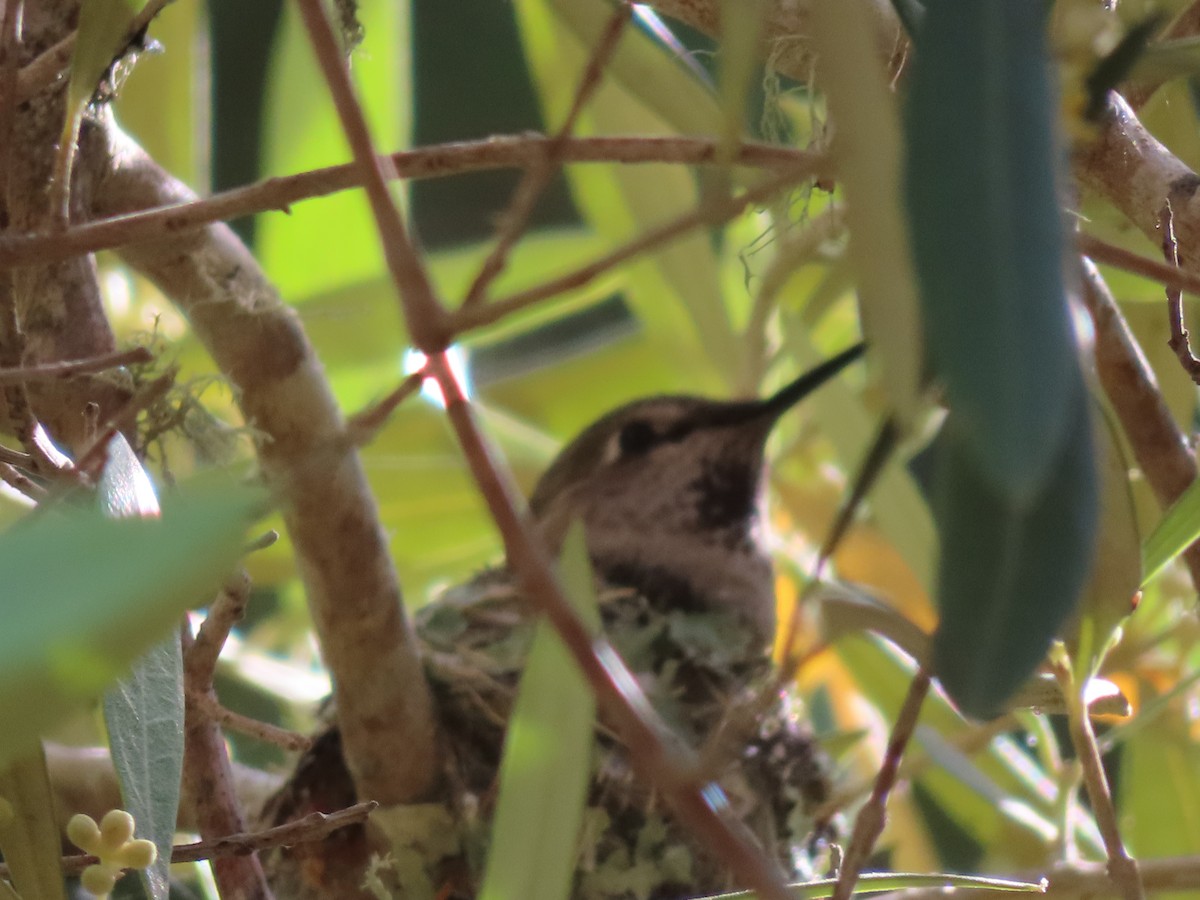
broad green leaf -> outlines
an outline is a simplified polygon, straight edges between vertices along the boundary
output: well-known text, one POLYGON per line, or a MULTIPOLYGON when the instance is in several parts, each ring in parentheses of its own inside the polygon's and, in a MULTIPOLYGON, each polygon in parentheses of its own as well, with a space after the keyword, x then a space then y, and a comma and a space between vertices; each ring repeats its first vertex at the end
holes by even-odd
MULTIPOLYGON (((569 895, 576 860, 594 740, 595 700, 590 688, 552 626, 545 619, 538 624, 508 730, 500 773, 499 798, 493 824, 493 836, 481 897, 487 900, 558 900, 569 895)), ((599 629, 599 616, 582 523, 574 522, 565 540, 560 570, 564 588, 576 609, 593 629, 599 629)))
POLYGON ((1077 604, 1094 556, 1098 499, 1096 495, 1094 454, 1086 395, 1072 403, 1064 441, 1044 486, 1025 504, 1013 498, 984 473, 956 410, 946 419, 937 447, 934 510, 941 542, 938 588, 940 623, 934 637, 934 671, 949 694, 967 714, 988 719, 1003 710, 1005 701, 1029 678, 1077 604))
POLYGON ((206 169, 204 156, 208 147, 208 110, 203 108, 209 65, 209 37, 202 3, 175 2, 168 5, 155 19, 152 29, 154 39, 162 45, 165 52, 143 54, 120 90, 113 108, 122 127, 134 136, 151 157, 173 175, 200 191, 208 186, 199 180, 206 169))
POLYGON ((40 742, 34 741, 23 753, 6 758, 4 767, 0 771, 0 798, 8 804, 7 809, 0 809, 0 845, 13 887, 23 900, 65 900, 66 896, 61 866, 62 839, 54 812, 54 797, 49 781, 44 754, 40 742))
MULTIPOLYGON (((853 894, 881 892, 923 888, 928 889, 972 889, 1011 892, 1045 893, 1045 883, 1038 883, 951 874, 875 873, 866 873, 859 876, 853 894)), ((789 894, 797 900, 819 900, 833 895, 838 879, 823 879, 812 882, 789 885, 789 894)), ((710 896, 703 900, 750 900, 757 895, 752 892, 736 892, 710 896)))
POLYGON ((1067 307, 1062 271, 1066 246, 1059 188, 1060 151, 1053 131, 1058 110, 1045 32, 1046 4, 1040 0, 930 0, 922 25, 921 48, 910 74, 907 126, 907 202, 928 347, 936 376, 944 383, 949 405, 959 417, 965 448, 975 457, 979 474, 992 482, 999 495, 1027 505, 1043 491, 1061 459, 1063 442, 1073 418, 1068 408, 1081 394, 1081 379, 1067 307))
MULTIPOLYGON (((179 801, 184 749, 183 726, 184 721, 182 652, 177 631, 138 660, 131 673, 104 694, 104 717, 113 761, 121 787, 123 808, 134 816, 140 835, 154 842, 159 851, 154 865, 140 872, 151 898, 165 900, 169 890, 169 869, 179 801)), ((123 435, 118 433, 109 441, 108 456, 97 491, 101 510, 113 518, 160 516, 160 509, 150 478, 123 435)))
POLYGON ((878 50, 871 15, 865 0, 844 0, 838 3, 817 3, 812 6, 812 25, 819 55, 819 85, 826 96, 835 125, 832 149, 847 198, 846 218, 850 231, 850 252, 856 275, 863 331, 877 365, 891 409, 907 434, 921 410, 920 389, 924 360, 920 310, 903 206, 902 173, 903 150, 899 115, 878 50))
MULTIPOLYGON (((1131 852, 1141 857, 1194 853, 1200 842, 1200 793, 1195 789, 1200 780, 1200 751, 1181 708, 1177 706, 1175 715, 1162 715, 1122 743, 1120 777, 1116 779, 1119 792, 1119 808, 1122 812, 1121 833, 1131 852)), ((1181 893, 1171 896, 1182 897, 1189 895, 1181 893)))
POLYGON ((1142 552, 1143 586, 1155 578, 1167 564, 1180 554, 1200 536, 1200 480, 1192 483, 1166 512, 1158 525, 1145 541, 1142 552))
POLYGON ((768 8, 764 0, 722 0, 719 6, 721 30, 719 57, 720 70, 718 86, 722 122, 719 134, 721 145, 719 156, 723 161, 731 159, 743 137, 745 129, 749 94, 753 78, 760 72, 759 53, 764 21, 768 8))
MULTIPOLYGON (((296 206, 291 216, 262 215, 258 225, 259 259, 287 301, 300 304, 310 296, 373 278, 385 272, 380 242, 367 199, 361 191, 351 191, 296 206)), ((351 157, 334 106, 294 4, 287 3, 273 49, 264 114, 264 175, 282 175, 349 161, 351 157)), ((364 42, 351 56, 351 72, 378 151, 385 154, 406 148, 410 140, 411 53, 408 3, 395 0, 367 0, 358 4, 358 15, 366 32, 364 42)))
POLYGON ((162 519, 112 519, 96 510, 55 510, 0 536, 0 569, 6 573, 6 589, 22 602, 10 605, 6 626, 0 633, 0 720, 8 723, 0 734, 0 765, 29 749, 40 733, 67 713, 100 696, 150 646, 164 638, 186 608, 206 599, 240 554, 247 524, 263 505, 262 492, 207 480, 184 487, 164 504, 162 519))

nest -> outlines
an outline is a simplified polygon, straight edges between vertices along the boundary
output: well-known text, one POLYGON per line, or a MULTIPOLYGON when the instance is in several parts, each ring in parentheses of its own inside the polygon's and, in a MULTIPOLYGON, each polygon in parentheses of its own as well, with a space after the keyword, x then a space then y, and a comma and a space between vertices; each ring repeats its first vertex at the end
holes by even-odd
MULTIPOLYGON (((320 846, 279 851, 266 862, 278 896, 347 896, 349 887, 367 886, 367 896, 473 898, 482 878, 506 727, 534 629, 504 572, 493 572, 451 592, 418 614, 417 628, 443 734, 446 763, 441 797, 400 811, 406 846, 397 853, 393 822, 391 851, 362 827, 337 833, 320 846)), ((812 821, 812 812, 829 797, 828 767, 792 693, 773 686, 774 671, 752 628, 729 612, 662 609, 634 591, 609 590, 599 597, 605 632, 639 680, 650 701, 676 734, 698 749, 705 775, 721 786, 734 812, 793 881, 814 877, 814 857, 832 833, 830 823, 812 821)), ((676 822, 660 797, 633 774, 618 738, 599 722, 572 896, 594 900, 688 897, 719 892, 731 888, 728 872, 676 822)), ((276 824, 311 812, 338 809, 356 800, 341 756, 340 739, 335 726, 320 734, 284 789, 267 805, 264 824, 276 824)))

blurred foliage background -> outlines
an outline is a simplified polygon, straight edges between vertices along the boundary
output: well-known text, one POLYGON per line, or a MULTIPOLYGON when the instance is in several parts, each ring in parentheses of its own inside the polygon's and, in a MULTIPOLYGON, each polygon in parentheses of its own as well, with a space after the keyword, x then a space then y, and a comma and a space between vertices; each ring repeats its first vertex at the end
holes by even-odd
MULTIPOLYGON (((664 392, 746 395, 762 392, 857 338, 857 308, 836 195, 807 189, 717 229, 692 234, 552 305, 541 305, 467 338, 462 347, 470 382, 488 428, 526 489, 563 440, 604 411, 633 397, 664 392), (783 246, 792 252, 792 270, 768 298, 759 289, 783 246)), ((144 53, 118 95, 116 117, 158 160, 201 194, 348 160, 348 149, 291 3, 211 0, 168 5, 149 33, 162 48, 144 53)), ((365 36, 352 67, 379 148, 394 149, 558 127, 607 7, 564 0, 457 0, 449 4, 364 0, 358 5, 365 36)), ((1015 871, 1075 857, 1103 859, 1102 844, 1078 791, 1079 775, 1056 720, 1023 710, 986 725, 967 722, 936 692, 929 697, 909 757, 911 781, 894 797, 879 860, 898 870, 1015 871)), ((1105 670, 1134 704, 1135 716, 1102 728, 1125 839, 1136 855, 1200 852, 1200 746, 1197 742, 1196 627, 1181 574, 1172 569, 1150 587, 1105 670)), ((353 190, 233 223, 301 316, 347 414, 383 396, 406 373, 404 329, 365 198, 353 190)), ((436 404, 426 398, 403 405, 363 454, 410 606, 498 559, 499 543, 436 404)), ((578 165, 554 180, 496 289, 497 294, 536 284, 695 204, 723 178, 740 184, 745 174, 724 170, 698 175, 679 166, 578 165)), ((775 439, 772 514, 780 557, 780 597, 785 609, 802 596, 818 545, 878 424, 881 399, 856 372, 807 403, 775 439)), ((308 632, 304 605, 286 539, 248 560, 256 589, 250 618, 225 657, 220 696, 234 709, 302 728, 326 688, 308 632)), ((851 809, 865 793, 913 669, 912 661, 879 638, 858 633, 818 653, 822 633, 809 615, 804 637, 815 649, 801 673, 815 726, 836 759, 851 809)), ((628 33, 601 89, 580 120, 579 134, 720 134, 730 108, 720 102, 712 43, 679 27, 674 34, 691 53, 680 58, 643 24, 628 33)), ((126 341, 154 339, 181 371, 181 396, 200 400, 184 429, 151 450, 162 480, 180 477, 203 464, 248 454, 249 444, 224 384, 178 314, 149 285, 106 256, 100 260, 114 320, 126 341)), ((927 630, 937 621, 929 599, 936 557, 934 530, 918 478, 920 462, 889 467, 862 522, 849 535, 835 561, 839 576, 868 588, 927 630)), ((442 297, 463 297, 519 175, 491 172, 408 184, 402 189, 442 297)), ((749 135, 803 146, 823 126, 824 102, 801 85, 755 70, 750 99, 734 113, 749 135)), ((1165 349, 1160 288, 1130 276, 1108 273, 1179 420, 1191 427, 1197 394, 1165 349)), ((1158 92, 1143 117, 1184 160, 1200 160, 1193 84, 1181 80, 1158 92)), ((1101 204, 1089 199, 1081 211, 1099 233, 1155 256, 1157 251, 1101 204)), ((1143 484, 1132 483, 1143 535, 1160 514, 1143 484)), ((273 752, 234 736, 240 758, 263 765, 281 762, 273 752)))

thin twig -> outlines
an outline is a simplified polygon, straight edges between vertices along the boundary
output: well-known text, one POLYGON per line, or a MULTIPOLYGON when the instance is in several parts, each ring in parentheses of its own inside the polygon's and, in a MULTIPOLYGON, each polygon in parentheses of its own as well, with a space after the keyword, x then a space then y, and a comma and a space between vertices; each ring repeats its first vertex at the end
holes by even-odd
POLYGON ((1082 767, 1084 780, 1094 817, 1108 856, 1107 869, 1110 876, 1126 900, 1145 900, 1145 891, 1136 860, 1128 855, 1120 834, 1115 808, 1090 719, 1080 694, 1081 686, 1076 684, 1069 660, 1065 653, 1052 653, 1052 668, 1058 680, 1067 706, 1068 722, 1072 743, 1082 767))
POLYGON ((419 371, 410 375, 394 390, 382 400, 362 410, 348 419, 345 430, 354 446, 363 446, 369 443, 383 426, 397 407, 420 389, 424 376, 424 371, 419 371))
POLYGON ((528 167, 515 190, 509 205, 501 218, 495 243, 472 283, 462 304, 465 308, 482 301, 488 288, 505 267, 511 250, 524 231, 536 204, 560 165, 564 146, 575 126, 579 115, 600 83, 602 75, 631 17, 631 8, 628 2, 620 2, 614 11, 593 50, 565 120, 548 145, 544 159, 538 164, 528 167))
POLYGON ((886 823, 886 801, 895 784, 905 749, 915 729, 920 710, 930 685, 930 676, 924 668, 918 667, 896 721, 870 797, 858 813, 850 842, 847 847, 832 900, 849 900, 863 865, 872 851, 886 823))
MULTIPOLYGON (((1200 386, 1200 360, 1193 355, 1189 343, 1189 336, 1184 321, 1182 302, 1182 291, 1178 286, 1167 285, 1166 292, 1170 338, 1167 344, 1175 353, 1185 371, 1196 384, 1200 386)), ((1179 248, 1174 229, 1174 217, 1171 203, 1168 197, 1160 214, 1163 253, 1168 265, 1178 269, 1180 265, 1179 248)))
POLYGON ((1076 240, 1080 252, 1097 262, 1115 267, 1180 290, 1200 294, 1200 276, 1180 268, 1147 257, 1087 234, 1080 234, 1076 240))
MULTIPOLYGON (((30 234, 0 235, 0 268, 39 265, 97 251, 161 239, 166 234, 176 234, 215 222, 273 210, 287 210, 291 204, 362 186, 362 174, 357 165, 352 163, 269 179, 200 199, 78 224, 58 235, 30 234)), ((409 179, 435 178, 470 172, 537 166, 545 157, 550 138, 539 135, 496 136, 478 141, 452 143, 393 154, 390 159, 397 177, 409 179)), ((599 163, 712 165, 715 161, 716 142, 708 138, 625 137, 571 138, 562 145, 561 160, 567 163, 599 163)), ((775 145, 750 143, 739 148, 736 161, 739 165, 766 168, 786 168, 815 158, 810 152, 775 145)))
POLYGON ((99 431, 96 440, 80 454, 76 467, 78 471, 94 478, 103 467, 107 454, 108 441, 118 432, 123 432, 134 425, 140 413, 163 397, 174 383, 175 372, 171 371, 142 386, 120 409, 116 411, 99 431))
POLYGON ((35 482, 26 475, 21 470, 6 462, 0 462, 0 480, 35 502, 42 502, 46 497, 48 493, 45 488, 35 482))
POLYGON ((376 155, 366 120, 353 88, 346 63, 340 51, 334 29, 320 0, 297 0, 301 15, 336 108, 343 130, 363 177, 363 187, 369 200, 383 246, 386 262, 400 295, 401 304, 414 346, 427 354, 440 351, 449 343, 445 322, 446 313, 437 300, 426 269, 409 237, 405 224, 388 190, 387 182, 397 177, 389 159, 376 155))
MULTIPOLYGON (((220 727, 201 712, 194 701, 198 689, 188 674, 188 659, 195 645, 190 625, 185 620, 181 630, 185 683, 184 759, 181 800, 190 807, 202 838, 211 841, 245 831, 245 819, 236 793, 231 762, 220 727)), ((252 854, 226 857, 213 860, 213 874, 222 895, 250 900, 270 900, 272 895, 259 859, 252 854)))
POLYGON ((104 371, 122 366, 149 362, 154 359, 150 349, 143 347, 137 348, 105 354, 88 359, 55 362, 16 368, 0 368, 0 385, 18 384, 33 380, 51 380, 104 371))
POLYGON ((222 705, 209 693, 187 691, 186 700, 202 715, 223 728, 240 733, 256 740, 279 747, 289 752, 304 752, 312 746, 312 739, 305 735, 267 723, 233 711, 222 705))
POLYGON ((768 860, 727 806, 714 805, 708 785, 698 778, 696 760, 686 748, 671 741, 669 731, 654 712, 629 671, 612 646, 589 632, 564 596, 540 543, 534 538, 519 511, 518 492, 494 460, 494 454, 483 437, 444 353, 431 355, 427 365, 440 386, 446 402, 447 413, 472 474, 504 542, 508 562, 523 588, 522 595, 547 617, 594 690, 606 717, 621 737, 636 768, 649 784, 662 791, 678 817, 743 883, 764 898, 783 900, 789 897, 777 867, 768 860))
POLYGON ((249 598, 251 585, 249 577, 245 570, 240 570, 226 580, 217 596, 210 605, 208 614, 198 631, 185 660, 185 668, 191 689, 198 692, 211 690, 219 655, 235 624, 243 618, 249 598))
MULTIPOLYGON (((231 856, 242 856, 277 847, 284 847, 321 840, 337 830, 366 821, 369 815, 379 805, 374 801, 368 801, 330 813, 315 812, 284 824, 260 831, 235 833, 216 839, 174 846, 171 857, 171 863, 186 863, 231 856)), ((89 855, 71 855, 62 858, 62 870, 65 875, 78 875, 88 866, 98 861, 96 857, 89 855)), ((8 867, 0 862, 0 877, 8 877, 8 867)))
POLYGON ((749 206, 765 201, 775 194, 816 173, 817 162, 821 157, 814 156, 748 189, 738 196, 702 205, 662 225, 650 229, 624 245, 564 275, 544 282, 532 288, 493 301, 486 305, 460 309, 450 315, 449 324, 454 335, 493 324, 514 313, 547 299, 581 287, 624 262, 664 245, 698 227, 722 223, 739 215, 749 206))
MULTIPOLYGON (((1082 259, 1083 298, 1094 322, 1096 336, 1095 359, 1099 380, 1118 418, 1138 464, 1163 510, 1174 503, 1197 477, 1197 465, 1190 442, 1177 424, 1160 391, 1154 373, 1126 322, 1099 270, 1089 258, 1082 259)), ((1194 587, 1200 593, 1200 544, 1194 544, 1183 553, 1194 587)))

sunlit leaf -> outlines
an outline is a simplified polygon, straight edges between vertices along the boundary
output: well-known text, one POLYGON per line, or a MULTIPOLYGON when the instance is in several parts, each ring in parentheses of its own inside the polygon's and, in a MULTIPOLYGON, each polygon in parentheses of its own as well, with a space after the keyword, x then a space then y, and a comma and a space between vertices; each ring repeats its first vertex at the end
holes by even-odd
MULTIPOLYGON (((261 215, 258 233, 259 259, 285 298, 292 302, 372 278, 385 271, 378 233, 365 196, 356 190, 297 205, 290 216, 261 215)), ((272 53, 267 96, 264 106, 264 174, 279 175, 345 162, 351 158, 335 109, 295 5, 286 3, 272 53)), ((364 28, 365 42, 351 55, 351 72, 378 151, 391 152, 406 148, 410 140, 411 104, 410 27, 408 3, 395 0, 367 0, 358 4, 358 15, 364 28)))
MULTIPOLYGON (((595 696, 551 625, 543 620, 537 627, 507 733, 488 866, 480 896, 489 900, 520 897, 530 900, 555 900, 568 896, 579 847, 579 834, 590 773, 595 713, 595 696)), ((582 524, 577 521, 567 533, 560 568, 564 588, 579 612, 592 628, 599 628, 599 615, 582 524)))
POLYGON ((856 275, 862 327, 894 415, 907 433, 920 411, 920 385, 924 363, 920 310, 903 206, 902 175, 903 150, 897 101, 890 89, 874 37, 870 12, 864 0, 848 0, 838 3, 818 3, 812 7, 812 23, 819 53, 820 86, 827 99, 835 126, 832 149, 847 196, 846 219, 850 229, 850 253, 856 275))
POLYGON ((44 753, 39 742, 35 742, 24 752, 15 756, 8 756, 0 773, 0 798, 9 804, 8 815, 0 814, 0 850, 9 869, 9 878, 22 900, 65 900, 66 895, 61 866, 61 836, 54 812, 54 797, 49 781, 44 753))
POLYGON ((1192 483, 1167 511, 1158 525, 1145 541, 1142 552, 1143 585, 1149 582, 1162 571, 1164 567, 1200 537, 1200 480, 1192 483))
POLYGON ((1132 852, 1140 856, 1164 856, 1193 853, 1200 844, 1200 795, 1195 788, 1200 779, 1200 746, 1189 732, 1187 723, 1178 716, 1159 716, 1124 742, 1122 746, 1120 775, 1118 779, 1122 836, 1132 852))

